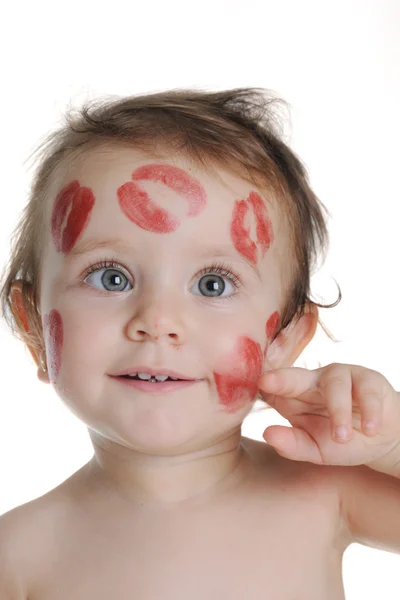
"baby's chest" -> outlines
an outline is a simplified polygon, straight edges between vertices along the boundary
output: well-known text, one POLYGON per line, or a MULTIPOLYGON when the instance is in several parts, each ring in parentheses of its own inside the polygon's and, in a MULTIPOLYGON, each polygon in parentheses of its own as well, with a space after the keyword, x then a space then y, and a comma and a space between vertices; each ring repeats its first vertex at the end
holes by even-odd
POLYGON ((253 600, 321 600, 344 600, 341 573, 341 555, 334 547, 335 522, 329 508, 296 506, 291 502, 282 502, 280 506, 271 501, 262 507, 227 506, 225 510, 204 514, 158 518, 152 519, 148 516, 135 526, 124 532, 106 527, 97 531, 89 530, 76 539, 74 544, 68 543, 63 551, 62 546, 45 579, 28 600, 87 600, 92 597, 98 600, 179 600, 196 599, 241 600, 249 598, 253 600))

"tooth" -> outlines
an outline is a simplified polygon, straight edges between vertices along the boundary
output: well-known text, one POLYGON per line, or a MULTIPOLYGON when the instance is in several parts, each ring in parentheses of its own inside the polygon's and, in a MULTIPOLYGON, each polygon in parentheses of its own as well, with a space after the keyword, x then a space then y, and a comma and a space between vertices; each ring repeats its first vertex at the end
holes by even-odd
POLYGON ((147 380, 151 379, 152 375, 147 373, 138 373, 138 377, 141 379, 147 380))
POLYGON ((157 381, 166 381, 168 378, 168 376, 162 375, 156 375, 155 378, 157 381))

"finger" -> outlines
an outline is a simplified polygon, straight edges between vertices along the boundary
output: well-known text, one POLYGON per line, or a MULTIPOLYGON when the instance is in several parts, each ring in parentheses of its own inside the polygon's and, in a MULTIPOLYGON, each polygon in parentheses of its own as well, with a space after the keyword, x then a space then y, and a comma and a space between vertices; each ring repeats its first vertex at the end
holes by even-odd
POLYGON ((377 433, 383 417, 383 405, 388 392, 387 387, 389 385, 386 379, 380 374, 371 370, 366 378, 365 373, 361 373, 361 377, 356 379, 354 387, 354 396, 359 405, 362 419, 361 424, 363 432, 367 435, 373 436, 377 433))
POLYGON ((294 417, 300 415, 304 413, 304 405, 296 399, 282 396, 274 394, 266 394, 265 392, 259 391, 259 392, 265 403, 275 410, 283 417, 289 421, 294 417))
POLYGON ((324 400, 330 419, 332 440, 339 442, 344 442, 348 441, 352 438, 353 428, 352 410, 353 408, 352 385, 352 376, 351 369, 345 365, 332 364, 324 370, 323 374, 318 381, 317 386, 324 400))
POLYGON ((258 382, 259 388, 269 394, 276 394, 287 397, 297 398, 305 393, 309 390, 314 388, 319 377, 318 370, 311 370, 295 367, 289 367, 280 369, 272 370, 262 375, 258 382))
POLYGON ((314 439, 304 430, 299 428, 273 425, 267 428, 262 435, 265 441, 275 449, 277 453, 291 460, 309 462, 317 464, 323 464, 324 462, 318 446, 314 439))

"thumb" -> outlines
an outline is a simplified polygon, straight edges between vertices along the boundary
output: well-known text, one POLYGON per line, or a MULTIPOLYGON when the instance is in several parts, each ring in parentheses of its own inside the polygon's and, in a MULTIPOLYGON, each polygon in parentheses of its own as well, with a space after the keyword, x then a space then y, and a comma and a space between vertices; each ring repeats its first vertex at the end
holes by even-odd
POLYGON ((263 437, 267 443, 273 447, 277 453, 288 459, 296 461, 309 462, 317 464, 323 464, 320 452, 317 444, 305 430, 299 428, 275 425, 268 427, 263 433, 263 437))

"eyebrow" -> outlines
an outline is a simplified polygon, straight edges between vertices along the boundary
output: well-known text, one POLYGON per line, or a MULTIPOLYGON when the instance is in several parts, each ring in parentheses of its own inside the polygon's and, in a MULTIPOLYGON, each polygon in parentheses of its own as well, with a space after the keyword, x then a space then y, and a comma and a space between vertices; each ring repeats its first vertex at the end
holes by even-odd
MULTIPOLYGON (((123 252, 132 250, 132 246, 118 238, 102 239, 91 238, 75 245, 65 258, 74 258, 82 256, 94 250, 104 248, 108 248, 123 252)), ((240 262, 248 266, 257 276, 261 282, 261 274, 257 266, 244 256, 234 251, 232 246, 218 246, 206 247, 202 245, 196 248, 198 255, 202 258, 230 258, 240 262)))
POLYGON ((114 248, 120 250, 129 250, 130 246, 124 242, 117 238, 109 239, 98 239, 92 238, 80 243, 76 244, 68 254, 65 258, 72 257, 76 257, 81 256, 94 250, 108 247, 109 248, 114 248))

